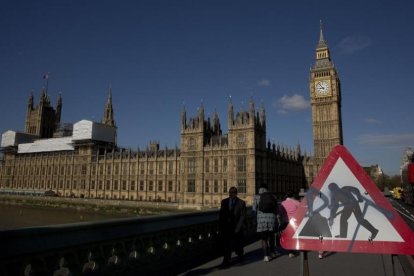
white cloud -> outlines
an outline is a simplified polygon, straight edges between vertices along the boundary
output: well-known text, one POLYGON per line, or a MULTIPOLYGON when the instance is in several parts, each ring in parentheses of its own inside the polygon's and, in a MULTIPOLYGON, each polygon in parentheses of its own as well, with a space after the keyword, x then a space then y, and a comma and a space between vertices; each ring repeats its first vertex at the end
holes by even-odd
POLYGON ((364 122, 368 124, 379 124, 377 125, 381 124, 381 121, 378 120, 373 118, 368 118, 364 119, 364 122))
POLYGON ((360 144, 364 145, 385 146, 403 146, 403 147, 412 145, 414 142, 414 133, 402 133, 400 134, 365 134, 359 135, 356 139, 359 145, 360 144))
POLYGON ((286 114, 290 111, 302 111, 307 109, 310 108, 310 103, 301 95, 295 94, 291 96, 285 95, 277 101, 278 102, 273 103, 273 107, 277 108, 279 114, 286 114))
POLYGON ((339 52, 346 54, 351 54, 358 51, 368 47, 371 45, 371 40, 369 37, 363 36, 348 36, 341 40, 338 45, 339 52))
POLYGON ((258 86, 266 87, 270 86, 270 81, 266 79, 261 79, 263 80, 259 80, 257 83, 258 86))

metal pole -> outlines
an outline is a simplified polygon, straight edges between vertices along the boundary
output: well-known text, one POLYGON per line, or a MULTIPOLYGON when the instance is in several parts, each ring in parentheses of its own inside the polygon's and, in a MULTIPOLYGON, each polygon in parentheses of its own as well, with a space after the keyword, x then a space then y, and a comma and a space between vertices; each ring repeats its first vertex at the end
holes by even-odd
POLYGON ((301 259, 300 272, 300 276, 307 276, 311 275, 309 273, 308 256, 308 251, 301 251, 301 259))
POLYGON ((395 254, 391 254, 392 271, 392 276, 393 276, 397 275, 395 273, 395 264, 394 260, 396 255, 395 254))

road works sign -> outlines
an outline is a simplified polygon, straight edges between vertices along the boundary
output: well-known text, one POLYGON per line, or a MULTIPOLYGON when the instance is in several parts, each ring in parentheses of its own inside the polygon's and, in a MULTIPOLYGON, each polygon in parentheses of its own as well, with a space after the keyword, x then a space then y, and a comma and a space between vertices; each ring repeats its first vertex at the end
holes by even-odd
POLYGON ((344 146, 336 146, 331 152, 302 201, 300 207, 290 220, 289 225, 283 233, 281 240, 282 246, 287 249, 329 251, 392 254, 414 254, 414 233, 398 214, 375 184, 344 146))

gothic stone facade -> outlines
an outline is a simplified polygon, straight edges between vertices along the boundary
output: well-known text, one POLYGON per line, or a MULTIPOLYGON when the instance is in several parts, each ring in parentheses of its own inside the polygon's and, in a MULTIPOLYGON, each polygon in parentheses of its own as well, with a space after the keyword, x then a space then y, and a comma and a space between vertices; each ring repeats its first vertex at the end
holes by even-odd
MULTIPOLYGON (((21 154, 13 147, 5 148, 2 164, 1 188, 11 190, 54 190, 59 196, 71 197, 100 198, 126 200, 175 202, 186 205, 203 206, 217 206, 226 195, 230 186, 238 187, 240 197, 250 202, 260 185, 265 184, 273 191, 281 193, 291 190, 298 191, 305 186, 303 159, 298 145, 295 150, 266 143, 266 124, 265 111, 263 107, 256 113, 252 99, 249 111, 233 112, 233 105, 229 102, 228 113, 229 130, 227 134, 222 134, 217 113, 214 114, 213 123, 204 118, 204 107, 200 107, 196 118, 186 119, 186 110, 182 114, 181 139, 181 149, 160 149, 158 143, 153 142, 144 150, 122 149, 113 144, 99 142, 94 140, 77 142, 71 151, 38 152, 21 154)), ((112 103, 108 101, 102 122, 113 125, 115 121, 106 119, 108 107, 112 110, 112 103)))

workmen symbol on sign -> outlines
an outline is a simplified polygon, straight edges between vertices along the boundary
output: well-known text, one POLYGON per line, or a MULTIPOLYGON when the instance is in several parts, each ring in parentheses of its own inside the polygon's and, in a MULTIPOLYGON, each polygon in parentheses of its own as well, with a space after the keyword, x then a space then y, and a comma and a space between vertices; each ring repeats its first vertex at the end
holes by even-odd
POLYGON ((379 230, 374 227, 369 221, 365 219, 359 204, 365 201, 360 192, 357 188, 350 186, 344 186, 341 188, 335 183, 333 182, 328 185, 328 187, 331 193, 330 204, 329 206, 330 210, 330 216, 328 221, 330 226, 332 226, 335 218, 340 214, 340 234, 335 237, 345 238, 347 237, 348 227, 348 220, 353 213, 358 223, 365 228, 371 232, 369 240, 373 240, 377 235, 379 230), (337 211, 340 206, 343 206, 343 209, 337 213, 337 211))
POLYGON ((373 241, 378 234, 379 230, 372 225, 365 217, 369 206, 381 213, 390 220, 394 217, 391 213, 377 205, 368 198, 363 196, 358 188, 351 186, 344 186, 340 187, 335 182, 331 182, 325 192, 319 191, 311 187, 305 196, 308 204, 308 209, 306 215, 307 219, 306 223, 300 231, 299 236, 317 237, 324 238, 330 238, 333 236, 336 238, 348 238, 348 222, 353 213, 356 223, 352 224, 351 232, 357 232, 361 225, 371 233, 367 240, 373 241), (364 209, 362 212, 360 204, 364 204, 364 209), (337 217, 339 217, 339 222, 334 223, 337 217), (336 235, 333 235, 334 232, 340 232, 336 235))

